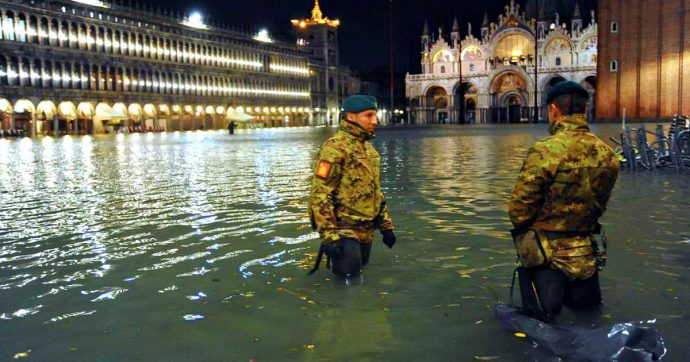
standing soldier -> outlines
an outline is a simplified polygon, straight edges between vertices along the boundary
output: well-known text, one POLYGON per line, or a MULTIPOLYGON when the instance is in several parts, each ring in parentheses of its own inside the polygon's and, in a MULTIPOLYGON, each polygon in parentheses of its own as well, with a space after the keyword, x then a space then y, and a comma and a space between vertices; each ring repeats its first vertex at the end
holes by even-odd
POLYGON ((313 228, 318 231, 321 239, 320 255, 324 251, 331 260, 334 274, 344 277, 358 275, 369 260, 374 229, 378 228, 382 232, 384 244, 392 248, 396 241, 392 223, 380 184, 380 155, 368 141, 374 137, 374 130, 377 124, 377 106, 375 97, 363 95, 354 95, 343 102, 344 119, 340 122, 338 132, 324 143, 320 149, 312 183, 309 205, 309 213, 313 228))
POLYGON ((527 314, 548 321, 559 313, 563 304, 569 307, 582 309, 598 307, 602 301, 597 270, 597 250, 591 235, 597 231, 598 220, 603 214, 615 183, 620 167, 614 151, 588 129, 586 114, 589 92, 578 83, 569 81, 560 83, 551 90, 547 97, 550 136, 534 144, 528 153, 511 196, 509 213, 514 229, 515 242, 523 266, 518 269, 523 310, 527 314), (530 263, 537 254, 538 263, 530 263))

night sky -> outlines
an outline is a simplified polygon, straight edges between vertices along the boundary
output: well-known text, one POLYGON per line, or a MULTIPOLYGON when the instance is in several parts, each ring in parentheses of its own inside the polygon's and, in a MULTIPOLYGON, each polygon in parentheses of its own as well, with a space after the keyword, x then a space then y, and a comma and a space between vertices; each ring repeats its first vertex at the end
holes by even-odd
MULTIPOLYGON (((453 19, 457 14, 464 35, 467 30, 467 22, 471 22, 474 35, 478 38, 484 12, 488 12, 490 21, 497 21, 498 14, 503 13, 503 8, 511 0, 452 0, 393 0, 394 10, 394 32, 395 64, 396 72, 419 73, 420 41, 424 20, 428 18, 431 31, 437 34, 439 26, 443 26, 446 40, 451 28, 453 19)), ((366 72, 378 66, 389 66, 389 0, 319 0, 325 17, 341 19, 340 38, 341 62, 358 72, 366 72)), ((164 4, 186 13, 193 9, 209 14, 217 20, 257 27, 265 27, 272 33, 290 34, 291 28, 290 20, 297 18, 309 18, 314 4, 314 0, 197 0, 193 2, 189 0, 173 0, 164 4)), ((569 14, 576 0, 540 0, 539 3, 561 12, 561 21, 569 21, 569 14)), ((579 0, 585 24, 589 22, 590 14, 589 9, 595 6, 596 0, 579 0)), ((524 7, 528 0, 516 1, 524 7)), ((528 8, 533 9, 531 3, 528 8)))

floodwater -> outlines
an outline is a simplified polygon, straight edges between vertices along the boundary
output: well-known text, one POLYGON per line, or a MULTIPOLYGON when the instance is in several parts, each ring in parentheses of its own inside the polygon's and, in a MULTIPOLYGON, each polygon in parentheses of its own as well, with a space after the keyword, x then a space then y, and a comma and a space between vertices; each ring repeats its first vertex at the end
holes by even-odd
MULTIPOLYGON (((414 128, 391 127, 380 129, 374 144, 382 156, 382 182, 397 230, 398 243, 389 251, 376 236, 371 262, 361 279, 349 286, 333 279, 325 268, 307 277, 318 246, 317 236, 306 227, 305 210, 314 154, 334 128, 303 128, 238 131, 233 137, 219 131, 156 134, 0 140, 0 361, 25 356, 38 360, 418 360, 501 360, 510 361, 551 360, 526 340, 502 330, 493 314, 494 303, 507 300, 515 252, 508 234, 507 200, 528 145, 547 134, 546 125, 414 128)), ((690 174, 667 170, 654 173, 621 174, 603 221, 609 235, 609 264, 601 276, 605 306, 602 313, 586 322, 602 326, 620 322, 656 319, 669 351, 667 360, 681 360, 690 353, 686 332, 690 324, 690 174)), ((617 131, 618 125, 595 126, 595 131, 606 138, 617 131)))

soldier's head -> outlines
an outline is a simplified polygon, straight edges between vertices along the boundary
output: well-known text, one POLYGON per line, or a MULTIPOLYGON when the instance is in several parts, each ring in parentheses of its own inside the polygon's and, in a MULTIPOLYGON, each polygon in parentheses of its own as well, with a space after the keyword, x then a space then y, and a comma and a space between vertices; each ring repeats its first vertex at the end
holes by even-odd
POLYGON ((347 121, 357 124, 368 132, 372 134, 378 123, 377 114, 377 105, 375 97, 364 95, 355 95, 346 99, 343 103, 343 118, 347 121))
POLYGON ((556 84, 547 95, 547 99, 549 123, 553 123, 559 118, 566 115, 583 114, 587 112, 587 105, 589 98, 589 93, 581 84, 571 81, 567 81, 556 84))

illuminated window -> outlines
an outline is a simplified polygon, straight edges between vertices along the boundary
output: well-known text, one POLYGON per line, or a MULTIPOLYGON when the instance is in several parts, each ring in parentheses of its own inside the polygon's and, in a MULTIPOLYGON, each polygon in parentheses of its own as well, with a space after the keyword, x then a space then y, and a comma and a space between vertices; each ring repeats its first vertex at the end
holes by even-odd
POLYGON ((561 64, 562 62, 560 57, 557 57, 555 60, 555 65, 557 66, 561 66, 561 64))
POLYGON ((612 60, 610 64, 610 71, 613 72, 617 72, 618 70, 618 61, 616 60, 612 60))
POLYGON ((534 47, 531 40, 527 36, 520 34, 511 34, 503 37, 498 43, 496 47, 495 56, 501 59, 509 59, 517 58, 517 60, 524 56, 534 55, 534 47))

